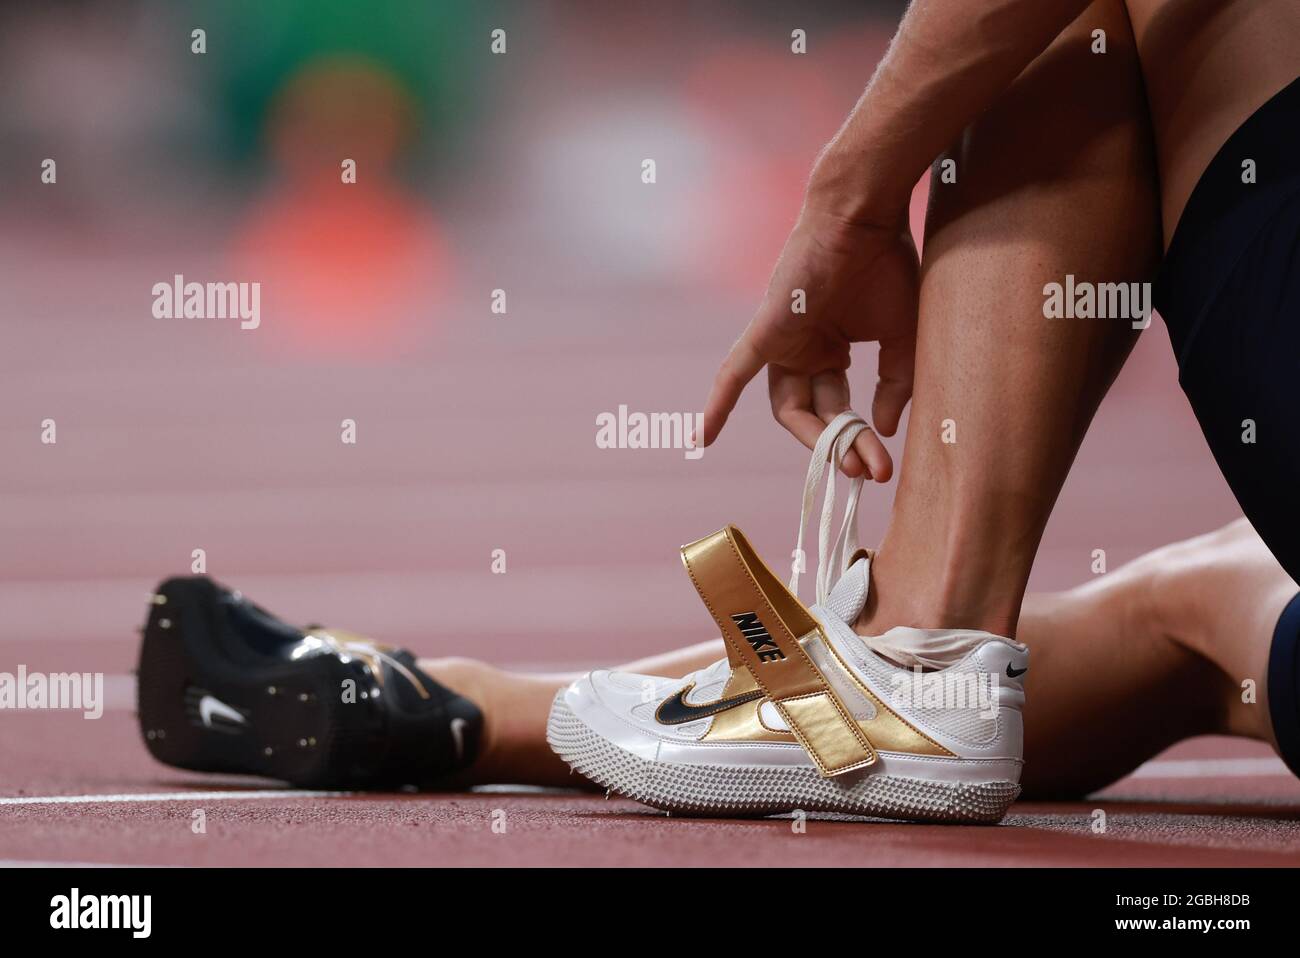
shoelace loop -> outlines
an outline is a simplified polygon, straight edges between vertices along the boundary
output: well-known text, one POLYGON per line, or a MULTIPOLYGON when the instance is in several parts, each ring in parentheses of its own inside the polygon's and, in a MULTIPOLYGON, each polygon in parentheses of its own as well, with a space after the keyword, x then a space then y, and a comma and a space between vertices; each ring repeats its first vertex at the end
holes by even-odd
POLYGON ((804 531, 812 506, 814 494, 829 464, 831 468, 827 481, 818 534, 818 564, 816 578, 816 603, 825 605, 832 583, 847 571, 851 558, 859 551, 856 511, 864 481, 861 477, 851 479, 848 498, 841 526, 832 545, 830 538, 836 492, 836 478, 844 459, 858 436, 870 426, 857 412, 846 410, 834 418, 821 433, 813 450, 804 486, 798 534, 789 587, 797 597, 800 575, 804 565, 804 531))

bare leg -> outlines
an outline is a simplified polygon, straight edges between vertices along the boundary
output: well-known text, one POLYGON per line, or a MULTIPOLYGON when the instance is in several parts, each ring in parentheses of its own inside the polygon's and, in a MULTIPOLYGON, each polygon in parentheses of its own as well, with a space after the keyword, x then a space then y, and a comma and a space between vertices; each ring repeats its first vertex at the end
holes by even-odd
POLYGON ((923 261, 915 390, 894 512, 873 568, 876 598, 856 624, 859 634, 878 634, 894 626, 976 628, 1012 637, 1032 562, 1051 509, 1094 412, 1137 336, 1126 319, 1046 319, 1044 285, 1065 282, 1067 274, 1092 283, 1147 281, 1159 257, 1160 223, 1150 132, 1133 39, 1122 2, 1099 0, 1071 25, 966 134, 949 156, 957 163, 955 184, 933 177, 923 261), (1092 54, 1090 33, 1104 28, 1109 52, 1092 54))
POLYGON ((1021 638, 1031 645, 1031 668, 1027 678, 1024 790, 1028 797, 1078 796, 1107 785, 1173 743, 1198 734, 1227 734, 1259 739, 1276 747, 1267 704, 1267 665, 1274 626, 1297 587, 1244 519, 1214 532, 1158 549, 1095 581, 1065 593, 1027 596, 1022 614, 1021 638), (1243 703, 1242 682, 1254 681, 1258 701, 1243 703))
MULTIPOLYGON (((419 666, 440 682, 476 703, 484 714, 483 748, 465 784, 496 783, 502 782, 573 787, 584 786, 586 781, 571 775, 569 767, 554 754, 545 741, 545 730, 551 706, 557 691, 580 676, 576 675, 511 673, 466 657, 419 661, 419 666)), ((721 638, 620 666, 622 670, 641 674, 677 677, 706 666, 727 655, 721 638)))
MULTIPOLYGON (((1274 744, 1265 697, 1267 657, 1276 619, 1297 588, 1244 520, 1210 534, 1159 549, 1091 583, 1063 593, 1030 595, 1025 601, 1020 636, 1033 648, 1028 681, 1024 786, 1028 797, 1075 797, 1105 786, 1176 741, 1195 735, 1213 733, 1245 736, 1274 744), (1257 704, 1242 703, 1241 681, 1253 678, 1260 692, 1257 704)), ((486 748, 465 783, 507 782, 580 787, 586 784, 552 753, 545 741, 546 718, 556 691, 577 676, 513 674, 469 659, 421 660, 421 668, 480 705, 486 715, 486 748)), ((726 655, 720 638, 625 666, 626 671, 674 677, 701 668, 726 655)))

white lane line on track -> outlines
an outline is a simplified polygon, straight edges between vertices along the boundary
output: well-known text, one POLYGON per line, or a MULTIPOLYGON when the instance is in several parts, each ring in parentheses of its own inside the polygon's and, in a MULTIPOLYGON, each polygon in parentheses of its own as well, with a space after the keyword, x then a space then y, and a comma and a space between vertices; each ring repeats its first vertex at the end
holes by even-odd
MULTIPOLYGON (((224 800, 301 799, 356 797, 359 793, 344 791, 302 790, 281 789, 275 790, 175 792, 169 793, 136 793, 31 797, 0 797, 0 806, 76 804, 220 801, 224 800)), ((1162 760, 1145 763, 1132 773, 1131 778, 1154 779, 1289 777, 1293 774, 1281 760, 1275 757, 1186 760, 1162 760)), ((477 787, 472 790, 480 793, 515 792, 530 794, 546 794, 563 790, 517 785, 490 785, 477 787)), ((375 798, 385 797, 376 793, 375 798)), ((0 859, 0 866, 7 864, 0 859)))
POLYGON ((187 802, 255 799, 303 799, 349 797, 356 793, 345 791, 281 790, 253 790, 249 791, 205 791, 162 793, 137 793, 32 797, 10 797, 0 798, 0 806, 27 805, 171 802, 187 802))
POLYGON ((166 866, 148 866, 133 864, 69 861, 52 861, 0 859, 0 868, 64 868, 95 869, 99 868, 112 869, 151 867, 168 867, 166 866))
POLYGON ((1190 778, 1291 776, 1291 772, 1282 760, 1276 757, 1200 759, 1192 760, 1159 760, 1146 763, 1133 772, 1130 777, 1142 779, 1181 779, 1190 778))

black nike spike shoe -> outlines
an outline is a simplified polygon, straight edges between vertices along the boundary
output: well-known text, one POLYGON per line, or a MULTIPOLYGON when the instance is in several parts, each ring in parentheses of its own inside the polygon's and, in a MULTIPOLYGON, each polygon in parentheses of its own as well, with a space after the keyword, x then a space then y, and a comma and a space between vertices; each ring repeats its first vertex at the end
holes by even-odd
POLYGON ((440 685, 419 669, 411 653, 382 647, 355 635, 318 627, 297 629, 205 576, 167 579, 155 592, 145 626, 138 675, 138 712, 141 730, 150 753, 162 763, 195 771, 252 774, 282 780, 298 786, 373 789, 434 786, 473 762, 482 732, 482 714, 473 703, 440 685))

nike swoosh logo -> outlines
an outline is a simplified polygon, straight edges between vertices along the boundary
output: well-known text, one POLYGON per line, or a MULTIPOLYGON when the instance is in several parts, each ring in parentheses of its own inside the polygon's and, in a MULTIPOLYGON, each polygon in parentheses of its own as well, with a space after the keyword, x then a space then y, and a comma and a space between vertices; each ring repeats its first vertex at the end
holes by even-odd
POLYGON ((240 712, 210 695, 203 695, 199 703, 199 712, 200 718, 204 725, 209 728, 213 727, 212 718, 216 716, 241 724, 246 724, 246 718, 240 712))
POLYGON ((462 718, 453 718, 450 723, 450 730, 455 744, 457 762, 463 761, 464 756, 464 730, 467 724, 466 720, 462 718))
POLYGON ((656 719, 660 724, 671 725, 681 724, 714 715, 735 707, 764 697, 765 693, 760 690, 754 690, 726 698, 700 704, 690 704, 685 701, 685 695, 695 687, 693 685, 680 690, 660 704, 656 712, 656 719))
POLYGON ((1008 663, 1006 669, 1006 675, 1011 678, 1016 678, 1026 673, 1027 671, 1027 667, 1022 669, 1013 669, 1010 663, 1008 663))

